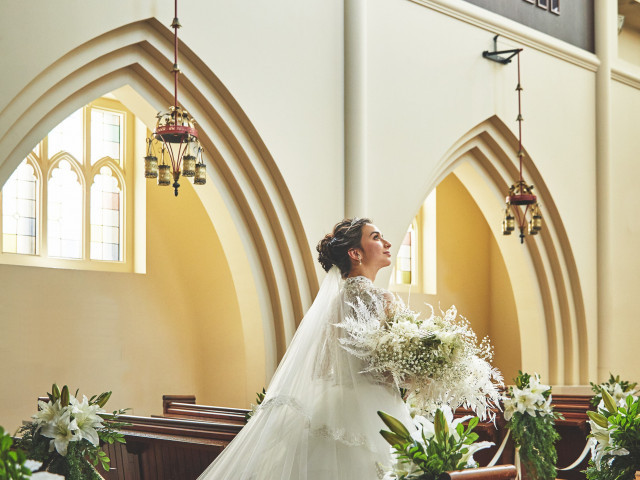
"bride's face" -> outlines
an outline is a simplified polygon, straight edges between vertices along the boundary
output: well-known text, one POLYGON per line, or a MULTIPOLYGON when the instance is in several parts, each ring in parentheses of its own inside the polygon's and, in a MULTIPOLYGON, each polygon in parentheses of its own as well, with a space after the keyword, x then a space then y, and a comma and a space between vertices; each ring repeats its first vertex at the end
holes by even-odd
POLYGON ((383 236, 379 229, 374 224, 365 224, 362 229, 361 247, 362 253, 362 264, 368 266, 380 268, 391 265, 391 254, 389 250, 391 245, 383 236))

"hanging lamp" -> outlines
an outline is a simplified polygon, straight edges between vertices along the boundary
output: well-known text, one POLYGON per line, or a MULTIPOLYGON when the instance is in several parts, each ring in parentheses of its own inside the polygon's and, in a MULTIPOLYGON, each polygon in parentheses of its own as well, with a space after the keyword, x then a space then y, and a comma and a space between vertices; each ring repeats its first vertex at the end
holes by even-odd
POLYGON ((175 0, 175 15, 171 26, 174 30, 174 62, 172 70, 174 77, 174 104, 168 107, 167 112, 159 112, 156 117, 157 121, 154 132, 147 139, 147 154, 145 158, 145 178, 156 178, 159 186, 173 186, 175 196, 178 196, 179 180, 180 176, 193 178, 193 183, 201 185, 206 183, 206 168, 202 156, 203 149, 198 139, 195 119, 178 103, 178 76, 180 72, 178 65, 178 30, 181 26, 178 19, 177 6, 177 0, 175 0), (158 150, 160 155, 160 161, 157 155, 158 150))

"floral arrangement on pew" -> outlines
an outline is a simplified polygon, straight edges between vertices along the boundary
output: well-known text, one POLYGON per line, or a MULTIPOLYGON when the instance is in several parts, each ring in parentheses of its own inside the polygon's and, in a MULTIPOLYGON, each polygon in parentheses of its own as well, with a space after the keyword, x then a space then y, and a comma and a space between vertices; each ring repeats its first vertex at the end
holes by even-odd
POLYGON ((551 386, 540 383, 540 378, 538 374, 531 375, 520 371, 515 380, 515 386, 511 386, 507 397, 503 400, 504 406, 504 416, 516 446, 516 468, 520 460, 529 478, 533 480, 542 480, 555 479, 557 474, 556 466, 557 458, 555 443, 560 437, 555 428, 555 420, 563 417, 559 413, 555 412, 551 404, 551 386))
POLYGON ((472 431, 479 422, 479 418, 468 416, 453 420, 452 410, 446 407, 442 410, 437 408, 433 422, 422 416, 414 416, 415 429, 412 434, 399 420, 379 410, 378 414, 390 430, 380 430, 381 434, 392 447, 394 464, 385 473, 384 480, 436 480, 443 472, 477 467, 472 455, 477 451, 492 446, 492 442, 476 442, 479 436, 472 431), (462 422, 469 420, 466 429, 462 422))
POLYGON ((380 301, 373 311, 359 300, 352 305, 357 315, 346 317, 344 322, 339 325, 347 334, 340 340, 343 348, 365 362, 364 372, 380 376, 383 382, 390 374, 398 387, 406 389, 411 407, 418 413, 433 412, 436 408, 445 405, 454 409, 461 405, 470 408, 481 417, 491 416, 490 407, 497 405, 500 398, 497 386, 502 385, 502 377, 499 371, 491 366, 493 352, 487 337, 479 345, 477 338, 466 319, 458 315, 455 306, 437 316, 433 309, 429 318, 422 319, 398 299, 388 311, 380 301), (386 318, 383 323, 378 318, 386 318))
POLYGON ((82 400, 78 399, 78 391, 71 396, 66 385, 61 389, 54 383, 52 393, 48 393, 49 401, 38 401, 39 411, 32 417, 33 421, 23 426, 19 432, 23 437, 17 445, 26 451, 28 458, 42 462, 41 470, 63 475, 67 480, 98 480, 102 478, 94 467, 100 464, 105 471, 109 470, 110 459, 100 447, 101 442, 112 444, 116 442, 125 443, 124 435, 120 433, 120 429, 128 424, 118 421, 119 416, 125 413, 127 408, 108 413, 103 408, 111 396, 111 392, 106 392, 88 399, 84 395, 82 400))
POLYGON ((585 472, 588 480, 633 480, 640 466, 640 398, 628 394, 620 406, 606 388, 601 391, 602 400, 597 412, 589 411, 587 413, 590 419, 591 432, 590 437, 595 441, 592 445, 592 457, 585 472))
POLYGON ((621 380, 619 375, 614 377, 610 372, 610 377, 608 381, 600 384, 596 384, 590 382, 592 389, 595 393, 591 400, 591 404, 595 407, 599 406, 602 400, 602 391, 606 390, 620 406, 624 405, 624 401, 628 395, 634 395, 638 393, 635 388, 638 383, 630 383, 629 381, 621 380))

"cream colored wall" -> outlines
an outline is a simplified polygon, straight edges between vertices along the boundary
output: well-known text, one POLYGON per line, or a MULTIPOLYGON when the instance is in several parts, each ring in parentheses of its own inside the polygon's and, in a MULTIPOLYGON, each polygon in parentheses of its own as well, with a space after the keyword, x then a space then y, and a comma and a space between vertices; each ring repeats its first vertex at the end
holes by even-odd
POLYGON ((459 314, 467 318, 479 340, 488 335, 495 350, 493 364, 502 371, 506 380, 511 380, 522 367, 517 313, 510 282, 502 256, 481 211, 467 190, 454 174, 449 174, 436 188, 436 204, 437 290, 435 296, 414 291, 400 294, 405 301, 409 301, 412 308, 427 316, 431 311, 424 303, 432 305, 437 310, 439 306, 444 311, 452 305, 456 306, 459 314))
POLYGON ((633 64, 640 66, 640 31, 632 28, 624 28, 624 26, 618 37, 618 58, 633 64))
POLYGON ((613 297, 611 301, 611 310, 606 318, 601 319, 602 324, 600 341, 601 357, 599 373, 601 377, 608 376, 609 371, 622 377, 637 380, 640 376, 638 365, 638 312, 640 311, 637 291, 640 287, 640 262, 637 249, 640 244, 640 219, 636 211, 638 206, 636 178, 637 178, 639 145, 638 140, 638 125, 640 125, 640 84, 635 88, 614 81, 612 89, 614 126, 612 142, 614 162, 612 166, 612 177, 615 181, 610 191, 612 208, 611 221, 615 228, 613 234, 615 246, 611 253, 612 270, 609 280, 613 297))
POLYGON ((51 383, 67 384, 89 395, 108 389, 114 390, 109 406, 114 408, 133 407, 133 413, 143 415, 162 413, 162 394, 196 394, 199 402, 248 407, 246 387, 244 355, 239 311, 229 269, 217 237, 191 185, 183 185, 177 200, 168 188, 162 189, 152 184, 148 190, 147 243, 147 273, 143 275, 0 265, 0 303, 2 307, 2 332, 0 339, 3 365, 0 374, 0 423, 11 432, 35 411, 37 397, 50 391, 51 383))

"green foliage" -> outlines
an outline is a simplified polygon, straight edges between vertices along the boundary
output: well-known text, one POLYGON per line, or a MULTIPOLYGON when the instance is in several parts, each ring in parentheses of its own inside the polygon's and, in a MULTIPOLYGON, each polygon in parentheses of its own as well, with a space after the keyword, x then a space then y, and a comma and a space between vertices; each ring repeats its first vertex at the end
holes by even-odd
MULTIPOLYGON (((42 462, 41 470, 62 475, 68 480, 98 480, 102 478, 98 473, 95 467, 99 466, 105 471, 109 471, 110 459, 100 446, 93 445, 90 441, 85 438, 69 442, 66 456, 61 455, 56 449, 50 451, 51 438, 42 435, 39 426, 36 422, 30 422, 23 426, 19 432, 22 437, 18 443, 19 447, 25 450, 28 458, 42 462)), ((125 437, 120 431, 127 423, 119 421, 119 416, 124 414, 129 409, 122 409, 107 413, 97 413, 102 420, 102 427, 96 430, 101 444, 125 443, 125 437)), ((59 401, 62 408, 71 408, 71 397, 67 385, 61 389, 54 383, 51 393, 47 393, 49 400, 52 404, 59 401)), ((111 391, 90 397, 87 404, 104 407, 111 395, 111 391)), ((75 397, 79 396, 76 390, 75 397)))
POLYGON ((534 405, 534 415, 526 410, 523 412, 516 409, 512 414, 507 423, 516 446, 519 450, 522 465, 528 477, 534 480, 546 480, 555 479, 557 474, 556 464, 557 460, 557 452, 555 446, 560 437, 555 428, 555 420, 563 417, 554 411, 548 402, 551 395, 551 388, 547 386, 541 387, 538 374, 532 382, 531 374, 520 372, 514 380, 517 391, 510 389, 510 397, 517 400, 522 391, 528 391, 530 396, 534 391, 543 398, 534 405), (546 387, 544 391, 539 390, 546 387))
POLYGON ((379 411, 378 414, 390 430, 381 430, 380 433, 393 448, 396 456, 400 461, 409 464, 408 473, 397 474, 397 480, 436 480, 442 473, 467 468, 466 454, 470 451, 468 447, 478 439, 478 435, 472 431, 480 420, 476 417, 470 420, 466 429, 461 423, 456 426, 457 439, 452 433, 442 411, 438 409, 436 412, 434 425, 435 435, 429 439, 422 430, 422 442, 414 440, 410 433, 402 423, 390 415, 379 411))
POLYGON ((634 392, 637 383, 630 383, 629 381, 621 380, 619 375, 614 377, 610 372, 610 377, 608 381, 601 384, 595 384, 590 382, 592 389, 595 393, 590 402, 595 408, 599 405, 602 399, 602 391, 605 390, 612 395, 616 389, 616 385, 619 385, 621 392, 630 394, 634 392))
MULTIPOLYGON (((590 460, 589 466, 585 472, 588 480, 633 480, 636 470, 640 469, 640 399, 631 395, 627 396, 625 400, 625 406, 618 408, 615 404, 611 405, 612 400, 606 389, 602 394, 605 400, 606 408, 600 409, 597 416, 590 415, 591 419, 596 423, 606 417, 609 437, 609 444, 598 444, 597 449, 601 449, 602 457, 590 460)), ((592 432, 591 436, 599 440, 592 432)))
POLYGON ((555 424, 553 416, 534 417, 525 413, 515 412, 509 423, 515 444, 519 447, 522 464, 529 477, 533 480, 542 480, 555 479, 557 474, 556 466, 557 460, 557 455, 555 444, 560 437, 555 428, 555 424))
POLYGON ((263 387, 262 392, 257 392, 256 403, 257 404, 253 406, 252 410, 248 411, 245 415, 245 420, 248 421, 255 414, 256 410, 257 407, 261 404, 265 397, 266 393, 265 388, 264 389, 263 387))
POLYGON ((13 439, 0 425, 0 480, 20 480, 30 478, 31 472, 24 464, 27 458, 25 452, 19 449, 12 448, 13 444, 13 439))

